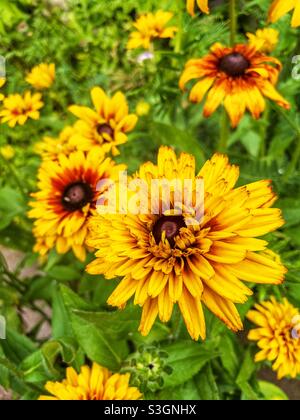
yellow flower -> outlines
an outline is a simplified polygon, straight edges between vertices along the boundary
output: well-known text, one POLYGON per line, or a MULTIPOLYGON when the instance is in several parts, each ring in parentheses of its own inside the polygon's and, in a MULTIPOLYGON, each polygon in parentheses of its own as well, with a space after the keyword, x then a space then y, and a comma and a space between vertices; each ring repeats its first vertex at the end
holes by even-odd
POLYGON ((265 251, 268 244, 265 240, 256 239, 282 226, 284 222, 280 210, 271 208, 276 198, 269 181, 260 181, 238 188, 234 188, 239 176, 239 167, 230 164, 226 155, 215 154, 195 176, 195 161, 193 156, 183 153, 178 159, 172 149, 161 146, 158 156, 158 164, 147 163, 142 165, 135 177, 150 185, 153 180, 190 180, 193 187, 192 197, 197 197, 196 181, 204 183, 204 218, 198 225, 190 223, 191 212, 186 212, 186 206, 173 197, 171 211, 164 213, 161 209, 164 201, 161 194, 153 194, 157 211, 148 214, 100 215, 91 218, 89 225, 90 233, 88 244, 97 250, 95 260, 87 266, 87 270, 91 275, 104 274, 107 279, 121 277, 122 280, 108 300, 108 304, 121 308, 125 307, 127 301, 134 295, 134 303, 143 307, 141 323, 139 329, 143 335, 147 335, 158 315, 162 322, 168 322, 171 317, 174 304, 178 304, 190 336, 195 340, 206 337, 205 321, 202 308, 202 302, 233 331, 241 330, 243 326, 235 303, 245 303, 252 292, 243 282, 270 284, 279 284, 283 282, 286 270, 283 265, 271 259, 265 251), (175 208, 183 207, 182 215, 171 214, 175 208))
POLYGON ((55 79, 55 64, 51 64, 41 63, 32 69, 30 73, 26 76, 26 81, 36 89, 41 90, 49 88, 53 83, 55 79))
POLYGON ((86 154, 81 151, 74 152, 68 155, 60 154, 56 161, 45 160, 40 167, 38 175, 38 192, 31 194, 36 200, 28 204, 32 207, 28 214, 30 218, 36 219, 33 232, 36 239, 34 250, 42 256, 46 255, 55 246, 58 253, 63 254, 72 249, 77 258, 84 261, 86 256, 85 242, 87 235, 87 222, 95 208, 97 200, 105 188, 98 190, 97 183, 104 179, 115 179, 119 171, 124 170, 124 165, 114 165, 110 158, 105 159, 102 148, 94 147, 86 154))
POLYGON ((150 110, 150 104, 144 101, 139 101, 136 107, 136 114, 139 116, 145 116, 149 114, 150 110))
POLYGON ((28 90, 23 97, 18 94, 12 94, 5 98, 3 102, 3 107, 0 112, 1 123, 8 123, 9 127, 15 127, 15 124, 24 125, 29 118, 36 120, 38 120, 40 116, 40 112, 39 111, 44 105, 40 98, 42 98, 40 93, 31 94, 28 90))
POLYGON ((96 110, 82 106, 73 105, 69 107, 70 112, 79 118, 74 127, 76 131, 71 141, 77 144, 81 150, 88 151, 94 145, 101 145, 105 153, 112 151, 113 156, 119 155, 118 146, 127 142, 127 133, 133 130, 137 122, 137 116, 134 114, 129 114, 128 105, 125 96, 119 91, 110 99, 100 87, 96 87, 91 90, 91 98, 96 110))
POLYGON ((78 150, 78 145, 71 141, 72 137, 75 133, 75 129, 71 126, 66 126, 61 132, 57 138, 48 137, 48 136, 44 137, 42 141, 36 144, 35 151, 40 155, 41 155, 44 160, 50 160, 54 161, 57 160, 59 155, 63 154, 67 155, 74 151, 78 150))
POLYGON ((124 374, 112 373, 107 369, 95 363, 93 363, 92 367, 85 365, 81 367, 81 371, 79 374, 71 367, 67 368, 66 373, 66 378, 61 382, 48 382, 45 387, 51 396, 44 395, 40 396, 39 400, 138 400, 143 397, 138 388, 129 386, 130 374, 124 374))
POLYGON ((271 53, 276 47, 279 41, 279 31, 276 30, 271 28, 267 28, 263 29, 258 29, 255 34, 250 33, 246 33, 249 40, 249 44, 252 46, 256 47, 257 50, 263 53, 271 53))
POLYGON ((232 48, 227 48, 218 43, 213 45, 210 53, 201 59, 193 59, 188 61, 180 79, 180 88, 183 89, 188 82, 193 79, 199 79, 192 89, 189 97, 191 102, 201 103, 207 93, 207 97, 203 112, 205 117, 211 116, 222 103, 229 114, 233 127, 237 126, 248 108, 254 118, 258 119, 266 106, 264 96, 274 101, 280 106, 286 109, 290 109, 289 103, 277 92, 275 88, 281 68, 281 63, 275 58, 267 56, 257 51, 254 46, 240 44, 232 48))
POLYGON ((195 15, 195 2, 197 2, 197 4, 200 9, 203 13, 209 14, 208 0, 187 0, 187 10, 190 15, 193 16, 195 15))
POLYGON ((169 38, 174 38, 176 31, 177 33, 178 28, 174 26, 166 27, 167 23, 172 19, 174 13, 159 10, 155 13, 148 13, 144 15, 140 16, 134 24, 134 27, 138 30, 131 33, 129 40, 127 44, 127 49, 136 49, 142 47, 145 49, 149 49, 153 40, 153 39, 162 38, 164 39, 169 38))
POLYGON ((5 160, 9 160, 13 159, 15 155, 15 151, 13 147, 9 145, 6 145, 0 148, 0 153, 5 160))
MULTIPOLYGON (((0 88, 3 87, 6 81, 6 79, 4 78, 0 78, 0 88)), ((0 93, 0 101, 4 101, 3 100, 5 96, 4 95, 0 93)))
POLYGON ((294 10, 294 13, 292 19, 292 27, 296 27, 300 26, 300 5, 299 0, 274 0, 270 8, 269 13, 269 21, 273 23, 280 19, 283 16, 293 10, 294 10))
POLYGON ((277 301, 273 296, 270 301, 266 301, 255 305, 255 310, 248 311, 247 318, 259 327, 249 332, 248 339, 259 342, 257 344, 260 349, 255 358, 256 363, 265 360, 273 362, 273 370, 277 372, 278 378, 281 379, 286 376, 290 376, 295 379, 300 372, 300 324, 297 326, 296 320, 300 321, 299 311, 284 298, 282 303, 277 301))

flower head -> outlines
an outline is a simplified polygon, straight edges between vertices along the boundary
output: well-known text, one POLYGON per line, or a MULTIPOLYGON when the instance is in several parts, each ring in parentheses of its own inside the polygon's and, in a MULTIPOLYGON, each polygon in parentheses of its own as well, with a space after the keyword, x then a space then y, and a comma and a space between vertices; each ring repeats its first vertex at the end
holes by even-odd
POLYGON ((76 132, 71 140, 76 143, 81 150, 88 151, 94 145, 101 145, 105 153, 112 151, 113 156, 119 154, 118 146, 127 142, 127 133, 133 130, 137 122, 137 116, 134 114, 129 114, 128 105, 125 96, 119 91, 110 99, 100 87, 96 87, 91 90, 91 97, 95 110, 88 107, 73 105, 68 108, 79 119, 74 126, 76 132))
POLYGON ((79 374, 71 367, 67 368, 66 373, 66 378, 61 382, 48 382, 45 387, 49 394, 49 396, 45 395, 40 396, 39 400, 138 400, 142 398, 142 395, 138 389, 129 385, 130 374, 124 374, 112 373, 107 369, 95 363, 90 367, 86 365, 81 367, 81 370, 79 374))
POLYGON ((10 145, 6 145, 1 147, 0 148, 0 153, 3 158, 8 161, 13 159, 15 155, 15 149, 10 145))
POLYGON ((204 108, 204 117, 210 117, 222 103, 228 113, 232 123, 233 127, 237 126, 247 109, 249 110, 254 118, 258 119, 265 108, 265 97, 274 101, 280 106, 286 109, 290 109, 289 103, 276 91, 275 87, 281 67, 280 62, 275 58, 267 56, 261 53, 253 46, 240 44, 232 48, 224 47, 218 43, 211 48, 211 52, 202 59, 193 59, 187 62, 180 80, 180 86, 181 90, 191 79, 199 79, 190 92, 190 101, 197 103, 201 102, 207 93, 207 99, 204 108))
POLYGON ((40 110, 43 106, 42 98, 40 93, 33 94, 27 90, 23 96, 16 94, 12 94, 7 97, 3 100, 3 106, 0 111, 1 123, 8 123, 9 127, 14 127, 18 124, 23 126, 29 118, 36 120, 38 120, 40 116, 40 110))
POLYGON ((255 361, 258 362, 265 360, 273 362, 273 370, 277 372, 279 380, 286 376, 290 376, 294 378, 300 373, 300 314, 298 310, 284 298, 282 302, 277 301, 273 296, 270 301, 266 301, 255 305, 255 309, 249 311, 247 317, 250 321, 257 325, 258 328, 254 329, 249 332, 248 339, 256 341, 260 351, 256 354, 255 361))
POLYGON ((167 26, 168 22, 172 19, 174 13, 159 10, 155 13, 148 13, 144 15, 140 16, 134 24, 134 28, 138 29, 130 34, 130 38, 127 44, 127 49, 136 49, 142 47, 145 49, 149 49, 153 40, 159 38, 174 38, 175 34, 178 28, 174 26, 167 26))
POLYGON ((75 142, 71 142, 76 130, 71 126, 67 126, 62 130, 57 138, 48 137, 48 136, 44 137, 42 141, 36 144, 35 151, 40 155, 41 155, 44 160, 51 160, 53 161, 58 160, 58 156, 61 154, 67 155, 74 151, 78 150, 78 146, 75 142))
POLYGON ((252 292, 242 281, 267 284, 279 284, 283 281, 286 270, 281 263, 275 261, 265 252, 268 242, 256 238, 275 230, 284 224, 280 210, 270 208, 277 198, 270 186, 270 181, 260 181, 238 188, 234 188, 239 176, 239 167, 230 164, 226 155, 215 154, 196 175, 194 157, 183 152, 178 159, 173 150, 166 147, 161 147, 158 154, 158 164, 147 163, 142 165, 135 178, 151 186, 153 181, 165 180, 182 182, 189 179, 191 190, 189 194, 196 214, 203 203, 193 203, 198 194, 197 181, 204 184, 204 218, 197 224, 190 222, 194 215, 176 195, 171 195, 171 209, 163 212, 164 197, 159 193, 154 193, 151 199, 155 203, 155 210, 146 214, 106 215, 98 215, 90 219, 90 233, 88 244, 97 250, 95 259, 86 269, 91 275, 104 274, 108 280, 121 276, 122 280, 109 298, 108 303, 113 306, 124 308, 128 300, 134 295, 134 303, 143 307, 141 323, 139 329, 143 335, 147 335, 158 315, 162 322, 168 322, 171 317, 174 305, 178 304, 189 333, 193 339, 205 338, 205 321, 202 307, 203 303, 233 331, 241 330, 243 326, 235 303, 245 303, 252 292), (183 211, 179 214, 175 211, 181 207, 183 211))
POLYGON ((294 10, 293 16, 292 19, 292 27, 296 27, 300 26, 300 4, 298 0, 274 0, 270 8, 269 13, 269 21, 273 23, 280 19, 283 16, 293 10, 294 10))
POLYGON ((190 15, 193 16, 195 15, 195 3, 196 1, 198 6, 202 12, 207 14, 209 13, 208 0, 187 0, 187 10, 190 15))
POLYGON ((35 219, 33 232, 36 238, 36 243, 34 250, 43 256, 47 254, 49 250, 56 247, 58 253, 63 254, 72 249, 77 258, 83 261, 86 256, 85 242, 87 235, 87 222, 95 208, 97 200, 105 190, 105 186, 98 189, 98 183, 105 179, 115 179, 119 171, 125 170, 123 165, 115 165, 109 157, 105 159, 102 148, 94 147, 87 154, 79 150, 68 155, 60 154, 56 161, 47 160, 42 163, 38 175, 38 192, 31 194, 36 199, 29 205, 33 208, 29 212, 29 217, 35 219))
POLYGON ((26 78, 26 81, 36 89, 41 90, 49 88, 53 83, 55 79, 55 64, 51 64, 41 63, 33 68, 26 78))
POLYGON ((255 34, 250 33, 246 33, 249 40, 249 44, 252 46, 256 47, 257 50, 263 53, 271 53, 276 47, 279 41, 279 31, 276 30, 271 28, 266 28, 262 29, 258 29, 255 34))

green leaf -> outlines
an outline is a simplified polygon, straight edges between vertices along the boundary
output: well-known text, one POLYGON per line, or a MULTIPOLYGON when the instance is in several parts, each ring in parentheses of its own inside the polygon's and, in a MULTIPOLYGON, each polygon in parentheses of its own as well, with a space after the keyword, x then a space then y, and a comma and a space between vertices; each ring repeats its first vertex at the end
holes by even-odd
POLYGON ((220 355, 223 367, 224 367, 231 377, 235 378, 237 376, 240 365, 239 357, 238 357, 234 343, 234 337, 230 334, 228 333, 222 337, 220 345, 220 350, 221 354, 220 355))
POLYGON ((65 281, 65 282, 77 280, 80 278, 81 274, 79 271, 71 267, 67 266, 60 266, 58 265, 53 267, 46 273, 55 280, 61 281, 65 281))
POLYGON ((3 340, 2 345, 3 350, 6 356, 13 362, 17 364, 19 363, 28 356, 36 350, 36 344, 32 342, 29 338, 24 335, 17 332, 9 328, 7 328, 6 340, 3 340))
POLYGON ((5 187, 0 190, 0 230, 2 230, 9 226, 12 221, 17 215, 22 213, 25 210, 22 202, 22 198, 19 193, 15 190, 9 187, 5 187))
POLYGON ((259 381, 259 387, 266 400, 289 400, 288 396, 286 395, 284 391, 274 384, 266 381, 259 381))
POLYGON ((61 291, 57 285, 55 285, 52 295, 52 316, 51 321, 52 327, 52 338, 57 339, 63 337, 73 337, 73 332, 69 314, 64 301, 61 291))
POLYGON ((257 157, 259 153, 261 142, 261 137, 256 133, 258 132, 251 131, 247 131, 241 138, 241 142, 249 153, 251 155, 254 157, 257 157))
POLYGON ((240 389, 242 390, 244 399, 249 400, 258 400, 259 396, 253 388, 249 383, 257 369, 255 362, 250 349, 248 349, 245 354, 243 362, 237 378, 236 382, 240 389))
POLYGON ((166 387, 173 387, 182 384, 190 379, 195 375, 211 360, 218 356, 216 349, 216 341, 208 341, 201 343, 195 343, 191 341, 183 341, 161 347, 166 351, 169 355, 167 364, 173 368, 173 372, 165 378, 165 383, 166 387))
POLYGON ((201 400, 220 400, 220 397, 218 387, 216 383, 216 380, 212 370, 211 365, 209 362, 200 372, 194 379, 194 383, 195 383, 201 400))

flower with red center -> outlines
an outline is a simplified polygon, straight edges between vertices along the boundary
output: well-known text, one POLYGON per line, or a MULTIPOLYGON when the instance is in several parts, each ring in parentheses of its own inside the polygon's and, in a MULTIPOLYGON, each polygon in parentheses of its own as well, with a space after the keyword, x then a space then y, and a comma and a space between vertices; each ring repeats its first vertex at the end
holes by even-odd
POLYGON ((3 107, 0 111, 1 123, 8 123, 9 127, 14 127, 18 124, 23 126, 29 118, 36 120, 38 120, 40 116, 40 110, 43 106, 42 97, 40 93, 31 94, 28 90, 23 96, 16 94, 12 94, 7 97, 3 100, 3 107))
POLYGON ((124 308, 128 300, 134 296, 134 303, 143 307, 140 330, 143 335, 147 335, 158 315, 162 322, 168 322, 171 318, 174 305, 178 304, 189 333, 193 339, 205 338, 206 332, 202 303, 206 306, 233 331, 241 330, 243 326, 235 304, 245 303, 252 292, 243 282, 269 284, 281 284, 286 270, 280 262, 274 260, 267 251, 268 242, 257 238, 275 230, 284 224, 280 210, 271 208, 276 198, 270 186, 270 181, 261 181, 235 188, 239 175, 238 167, 230 164, 226 155, 215 154, 196 175, 194 156, 183 153, 178 159, 171 148, 161 147, 158 156, 158 164, 147 163, 141 166, 134 179, 144 183, 151 189, 152 182, 167 180, 180 183, 189 180, 191 201, 180 202, 175 188, 170 196, 171 204, 169 210, 163 211, 165 200, 161 194, 146 195, 146 201, 156 202, 154 211, 141 214, 122 214, 93 216, 89 223, 90 232, 88 244, 96 250, 96 259, 88 265, 87 270, 90 274, 102 274, 109 280, 120 276, 122 280, 109 298, 108 303, 113 306, 124 308), (204 183, 204 218, 198 223, 192 223, 194 216, 192 209, 200 215, 201 204, 193 201, 198 197, 197 181, 204 183))
POLYGON ((254 118, 258 119, 264 110, 266 105, 264 97, 276 102, 280 106, 286 109, 290 109, 289 103, 279 94, 275 88, 281 68, 281 63, 275 58, 263 54, 257 51, 257 47, 252 45, 237 45, 232 48, 225 47, 218 43, 211 48, 211 52, 202 59, 193 59, 188 61, 181 76, 179 85, 182 90, 188 82, 193 79, 199 79, 191 90, 189 98, 193 102, 198 103, 202 102, 207 93, 207 98, 204 107, 204 117, 210 117, 222 103, 230 117, 233 127, 237 126, 248 108, 254 118))
POLYGON ((105 159, 102 148, 94 147, 87 153, 76 151, 67 156, 63 154, 59 154, 56 161, 46 160, 41 164, 38 175, 38 192, 32 194, 35 200, 29 204, 33 208, 29 212, 29 217, 35 219, 33 232, 36 239, 34 250, 44 257, 52 248, 56 248, 58 253, 63 254, 72 249, 77 258, 83 261, 86 256, 86 247, 85 243, 88 232, 87 223, 91 215, 95 210, 97 200, 105 190, 105 185, 98 191, 98 183, 105 179, 117 179, 119 171, 125 170, 125 165, 117 165, 109 158, 105 159))
POLYGON ((75 134, 71 137, 71 142, 76 144, 80 150, 87 151, 95 145, 101 145, 105 153, 111 152, 114 156, 119 154, 118 146, 127 142, 127 133, 133 130, 136 124, 138 119, 135 114, 129 114, 128 105, 125 96, 119 91, 110 99, 100 87, 96 87, 91 90, 91 97, 95 110, 87 107, 74 105, 70 106, 69 110, 80 119, 74 125, 75 134))

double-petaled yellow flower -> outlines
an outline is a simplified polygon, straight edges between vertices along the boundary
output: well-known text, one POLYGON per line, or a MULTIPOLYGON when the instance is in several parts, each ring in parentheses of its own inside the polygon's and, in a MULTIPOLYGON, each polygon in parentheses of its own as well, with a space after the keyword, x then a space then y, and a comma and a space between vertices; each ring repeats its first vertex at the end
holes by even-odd
POLYGON ((36 239, 34 251, 44 256, 54 247, 60 255, 72 250, 79 260, 86 260, 86 247, 85 243, 88 232, 87 223, 91 215, 95 210, 97 200, 105 190, 106 186, 99 187, 99 181, 106 179, 116 180, 119 171, 125 170, 125 165, 117 165, 109 158, 105 158, 101 147, 94 147, 87 153, 77 151, 67 155, 59 154, 56 161, 46 160, 41 164, 38 175, 38 192, 32 194, 35 200, 28 204, 33 208, 29 212, 29 217, 35 219, 33 232, 36 239))
POLYGON ((195 175, 195 160, 193 156, 183 153, 178 159, 172 149, 162 146, 159 151, 157 165, 148 162, 141 167, 134 178, 147 184, 150 192, 152 182, 178 181, 181 186, 184 180, 189 180, 191 205, 186 206, 185 201, 180 203, 178 196, 170 194, 171 207, 168 212, 163 211, 164 200, 161 193, 155 193, 138 200, 155 202, 155 211, 150 211, 146 214, 131 214, 99 215, 92 217, 89 224, 90 230, 88 244, 96 250, 96 258, 87 268, 88 273, 105 275, 106 279, 123 278, 108 300, 108 304, 121 308, 134 296, 134 303, 143 307, 141 322, 139 329, 143 335, 147 335, 158 315, 162 322, 168 322, 172 315, 174 305, 178 304, 190 336, 195 340, 206 337, 205 321, 202 307, 203 303, 233 331, 241 330, 243 325, 235 305, 245 303, 252 292, 243 282, 270 284, 279 284, 283 282, 286 270, 280 262, 274 261, 267 251, 268 242, 257 238, 275 230, 284 224, 280 210, 271 208, 276 198, 269 181, 261 181, 235 188, 239 175, 239 167, 230 164, 226 156, 217 154, 203 166, 199 173, 195 175), (187 208, 194 208, 197 214, 203 203, 198 204, 194 201, 201 193, 197 189, 197 182, 204 182, 204 218, 197 224, 191 222, 191 212, 187 208), (179 215, 173 212, 181 208, 183 212, 179 215))
POLYGON ((80 119, 74 124, 75 133, 72 137, 71 141, 77 144, 80 150, 87 151, 96 145, 101 145, 105 153, 111 152, 114 156, 119 154, 118 147, 127 142, 127 133, 133 130, 136 124, 138 119, 135 114, 129 114, 128 104, 125 97, 121 92, 117 92, 112 98, 108 97, 100 87, 96 87, 91 90, 91 97, 95 110, 87 107, 74 105, 70 106, 69 110, 80 119))
POLYGON ((189 97, 191 102, 200 103, 207 97, 203 112, 205 117, 211 116, 221 104, 223 104, 231 120, 232 126, 236 127, 248 108, 254 118, 258 119, 264 110, 266 105, 264 97, 276 102, 280 106, 286 109, 290 109, 289 103, 279 94, 275 88, 281 68, 281 63, 275 58, 267 56, 258 51, 255 46, 245 45, 241 44, 234 47, 225 47, 218 43, 211 48, 211 53, 200 59, 193 59, 188 61, 180 79, 180 87, 182 90, 189 81, 194 79, 198 80, 192 89, 189 97))
POLYGON ((41 90, 49 88, 53 83, 55 79, 55 64, 51 64, 41 63, 32 69, 26 78, 26 81, 36 89, 41 90))
POLYGON ((202 12, 207 14, 209 13, 208 0, 187 0, 187 10, 190 15, 193 16, 195 15, 195 4, 196 2, 199 8, 202 12))
POLYGON ((37 143, 35 147, 35 151, 45 160, 49 160, 56 161, 60 154, 69 155, 70 153, 78 150, 78 144, 72 140, 75 133, 75 129, 71 126, 67 126, 60 132, 58 138, 48 137, 50 136, 45 136, 41 142, 37 143))
POLYGON ((276 30, 271 28, 266 28, 262 29, 258 29, 255 34, 250 33, 246 33, 249 40, 249 44, 252 46, 256 47, 257 50, 263 53, 269 53, 273 52, 277 45, 279 41, 279 31, 276 30))
POLYGON ((292 19, 292 27, 296 27, 300 26, 300 4, 299 0, 275 0, 272 4, 269 11, 269 21, 273 23, 280 19, 283 16, 293 10, 294 10, 293 16, 292 19))
POLYGON ((129 383, 130 379, 130 374, 126 374, 112 373, 107 369, 95 363, 90 367, 86 365, 81 367, 81 371, 79 374, 71 367, 67 368, 66 373, 66 378, 61 382, 48 382, 45 387, 49 394, 40 396, 39 400, 138 400, 142 398, 141 392, 135 387, 131 387, 129 383))
POLYGON ((144 15, 140 16, 134 24, 134 27, 138 30, 131 33, 129 40, 127 44, 127 49, 135 49, 141 47, 145 49, 149 49, 153 40, 159 38, 165 39, 168 38, 173 38, 175 34, 178 29, 174 26, 167 26, 168 22, 172 19, 174 13, 159 10, 155 13, 148 13, 144 15))
POLYGON ((256 341, 260 351, 256 354, 255 361, 258 362, 266 360, 273 363, 273 370, 277 372, 279 380, 288 375, 295 379, 300 373, 300 312, 284 298, 282 302, 277 301, 273 296, 270 301, 266 301, 255 305, 255 309, 248 312, 247 318, 252 322, 257 325, 257 328, 250 331, 248 337, 251 340, 256 341))
POLYGON ((14 127, 18 124, 23 126, 29 118, 36 120, 38 120, 40 116, 40 110, 43 106, 42 98, 40 93, 33 94, 28 91, 22 96, 19 94, 12 94, 7 97, 3 100, 3 106, 0 111, 1 123, 7 123, 10 127, 14 127))

